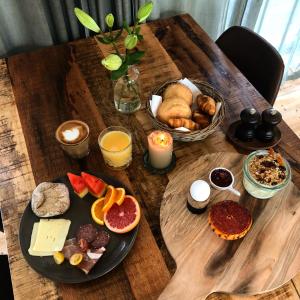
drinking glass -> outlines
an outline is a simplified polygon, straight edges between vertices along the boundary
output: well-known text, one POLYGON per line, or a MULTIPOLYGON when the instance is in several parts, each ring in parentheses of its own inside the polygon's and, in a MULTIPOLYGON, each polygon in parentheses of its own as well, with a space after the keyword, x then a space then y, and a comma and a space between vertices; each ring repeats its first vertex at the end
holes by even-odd
POLYGON ((108 167, 112 168, 117 170, 124 169, 130 165, 132 158, 132 137, 130 131, 123 127, 119 126, 112 126, 103 130, 100 134, 98 139, 98 143, 104 159, 104 161, 108 167))

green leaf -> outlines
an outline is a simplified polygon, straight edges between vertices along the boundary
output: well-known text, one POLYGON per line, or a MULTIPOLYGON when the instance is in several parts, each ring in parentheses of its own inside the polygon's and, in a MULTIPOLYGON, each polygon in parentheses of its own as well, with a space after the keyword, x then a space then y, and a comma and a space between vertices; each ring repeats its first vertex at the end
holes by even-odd
POLYGON ((137 26, 135 32, 138 36, 140 33, 141 27, 139 26, 138 28, 137 26))
POLYGON ((114 23, 114 17, 112 13, 110 13, 106 15, 105 20, 106 23, 109 28, 112 28, 114 23))
POLYGON ((74 12, 76 16, 82 25, 84 26, 92 31, 97 32, 97 33, 101 32, 101 30, 99 26, 97 24, 93 19, 92 17, 91 17, 86 13, 82 10, 76 7, 74 8, 74 12))
POLYGON ((144 56, 145 52, 146 51, 135 51, 137 52, 127 54, 126 59, 126 63, 129 65, 137 64, 139 63, 141 58, 144 56))
POLYGON ((140 7, 137 13, 137 18, 139 23, 141 23, 147 19, 151 13, 153 8, 153 3, 151 0, 140 7))
POLYGON ((143 40, 144 39, 143 35, 139 34, 138 33, 137 37, 139 41, 143 40))
POLYGON ((118 70, 111 72, 111 78, 112 80, 116 80, 118 79, 124 75, 125 75, 128 69, 128 65, 125 61, 118 70))
POLYGON ((110 37, 96 37, 101 43, 106 44, 110 44, 112 41, 110 37))
POLYGON ((135 47, 136 47, 138 40, 138 39, 137 35, 133 34, 129 34, 129 36, 128 34, 124 41, 124 46, 125 44, 126 49, 130 50, 134 48, 135 47))
POLYGON ((131 32, 129 26, 126 20, 123 21, 123 26, 128 33, 129 35, 131 32))

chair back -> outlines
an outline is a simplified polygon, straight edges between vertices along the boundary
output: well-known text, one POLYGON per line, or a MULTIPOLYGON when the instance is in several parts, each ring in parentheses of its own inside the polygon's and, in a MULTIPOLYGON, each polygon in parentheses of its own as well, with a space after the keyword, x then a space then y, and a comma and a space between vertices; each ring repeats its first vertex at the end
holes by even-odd
POLYGON ((250 29, 240 26, 233 26, 226 30, 216 41, 216 43, 224 53, 246 77, 251 83, 270 104, 273 105, 277 96, 282 79, 284 70, 284 63, 279 53, 270 43, 250 29))

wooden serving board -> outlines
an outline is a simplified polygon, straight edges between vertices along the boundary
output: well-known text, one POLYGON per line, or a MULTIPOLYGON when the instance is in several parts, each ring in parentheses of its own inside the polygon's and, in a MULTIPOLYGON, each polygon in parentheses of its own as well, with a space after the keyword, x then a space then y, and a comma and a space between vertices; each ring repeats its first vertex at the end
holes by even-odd
POLYGON ((175 169, 169 176, 169 183, 164 194, 160 212, 160 219, 162 234, 169 251, 177 264, 177 270, 159 299, 204 299, 213 292, 219 291, 240 294, 255 294, 274 289, 287 282, 300 271, 300 190, 292 183, 270 200, 260 200, 252 197, 244 190, 242 182, 242 166, 245 156, 237 153, 217 153, 201 156, 196 162, 183 164, 175 169), (201 215, 191 214, 186 207, 187 196, 190 184, 197 179, 208 180, 209 171, 217 166, 222 166, 231 170, 235 176, 235 187, 242 193, 240 198, 226 191, 217 191, 212 189, 210 205, 219 201, 228 199, 237 201, 250 210, 253 218, 253 225, 248 234, 242 239, 234 241, 224 241, 213 233, 208 224, 208 211, 201 215))

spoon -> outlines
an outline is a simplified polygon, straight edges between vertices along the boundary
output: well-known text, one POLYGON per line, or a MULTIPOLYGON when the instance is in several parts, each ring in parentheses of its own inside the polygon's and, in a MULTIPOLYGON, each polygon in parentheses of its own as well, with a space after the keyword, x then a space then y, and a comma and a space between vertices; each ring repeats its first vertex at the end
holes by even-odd
POLYGON ((241 196, 240 192, 237 190, 233 188, 234 181, 234 177, 232 173, 232 172, 227 169, 222 167, 217 167, 219 168, 214 168, 214 169, 210 171, 209 175, 209 179, 211 186, 218 190, 223 191, 227 190, 234 194, 238 196, 241 196), (223 170, 229 173, 231 177, 231 181, 230 185, 224 187, 216 185, 212 180, 211 176, 212 174, 215 170, 223 170))

